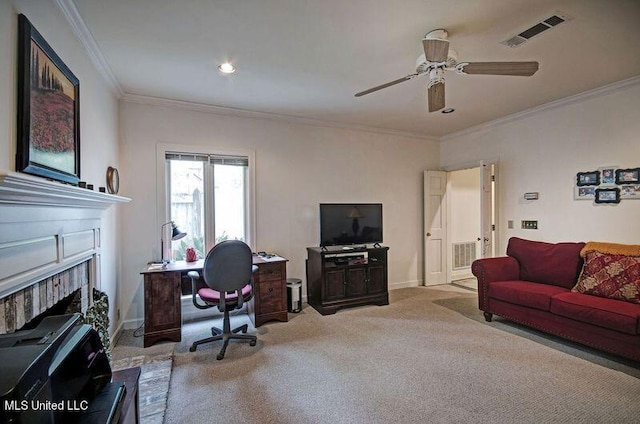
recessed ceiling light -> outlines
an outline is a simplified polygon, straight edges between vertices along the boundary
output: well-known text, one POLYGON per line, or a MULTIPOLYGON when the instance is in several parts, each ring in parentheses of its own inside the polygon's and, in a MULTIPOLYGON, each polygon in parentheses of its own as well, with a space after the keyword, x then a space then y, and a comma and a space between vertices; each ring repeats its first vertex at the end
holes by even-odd
POLYGON ((453 112, 456 110, 453 108, 447 108, 443 110, 442 111, 443 114, 448 114, 453 112))
POLYGON ((235 72, 236 70, 235 66, 228 62, 226 62, 219 65, 218 68, 219 71, 225 74, 231 74, 235 72))

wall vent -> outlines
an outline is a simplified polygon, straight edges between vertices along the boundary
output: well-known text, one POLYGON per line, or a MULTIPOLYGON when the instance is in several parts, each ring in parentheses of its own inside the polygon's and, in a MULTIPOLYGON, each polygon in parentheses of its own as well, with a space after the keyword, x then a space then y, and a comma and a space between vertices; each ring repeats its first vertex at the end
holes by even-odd
POLYGON ((511 47, 518 47, 535 36, 560 24, 573 19, 573 18, 561 12, 557 11, 555 14, 535 24, 529 28, 499 43, 511 47))
POLYGON ((471 267, 472 262, 476 259, 476 242, 453 243, 453 269, 457 270, 471 267))

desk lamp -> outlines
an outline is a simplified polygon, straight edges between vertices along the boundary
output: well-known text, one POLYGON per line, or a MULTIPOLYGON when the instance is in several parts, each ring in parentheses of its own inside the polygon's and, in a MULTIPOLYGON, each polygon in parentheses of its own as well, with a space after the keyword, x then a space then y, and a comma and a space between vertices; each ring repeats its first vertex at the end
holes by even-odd
POLYGON ((166 226, 171 225, 172 229, 171 237, 171 241, 175 241, 181 239, 188 234, 184 232, 181 232, 173 221, 169 221, 161 226, 161 247, 162 263, 167 263, 171 262, 171 259, 165 259, 164 239, 165 233, 166 235, 165 228, 166 226))

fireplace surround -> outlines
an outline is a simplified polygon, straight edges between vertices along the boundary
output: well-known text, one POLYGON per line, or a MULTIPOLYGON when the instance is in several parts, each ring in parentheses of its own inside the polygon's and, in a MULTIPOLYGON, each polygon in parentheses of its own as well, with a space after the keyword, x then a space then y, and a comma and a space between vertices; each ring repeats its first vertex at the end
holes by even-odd
POLYGON ((0 171, 0 333, 9 333, 21 328, 33 318, 45 312, 55 304, 78 290, 80 294, 80 312, 86 313, 93 301, 93 289, 100 289, 101 225, 101 214, 113 204, 128 202, 128 198, 99 192, 10 171, 0 171))

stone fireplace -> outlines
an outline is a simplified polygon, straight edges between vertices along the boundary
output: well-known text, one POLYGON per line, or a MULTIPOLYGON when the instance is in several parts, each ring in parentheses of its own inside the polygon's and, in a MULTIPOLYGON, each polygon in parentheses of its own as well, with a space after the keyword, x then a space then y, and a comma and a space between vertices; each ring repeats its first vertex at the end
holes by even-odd
POLYGON ((75 300, 77 312, 86 313, 93 301, 93 289, 100 289, 101 221, 102 212, 114 203, 127 202, 126 198, 50 181, 20 173, 0 171, 0 334, 14 332, 40 315, 57 308, 63 308, 62 314, 69 310, 67 304, 75 300))

